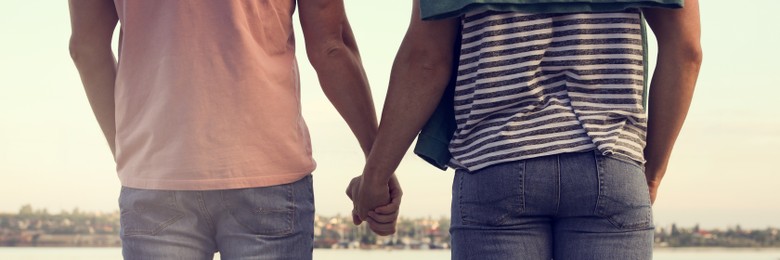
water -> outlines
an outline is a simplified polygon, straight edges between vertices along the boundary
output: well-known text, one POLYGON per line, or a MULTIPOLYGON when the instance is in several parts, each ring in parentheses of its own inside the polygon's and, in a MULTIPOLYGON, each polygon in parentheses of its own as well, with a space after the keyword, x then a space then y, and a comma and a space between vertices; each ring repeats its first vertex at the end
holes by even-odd
MULTIPOLYGON (((121 249, 117 248, 0 248, 0 260, 104 260, 121 259, 121 249)), ((659 249, 654 252, 654 260, 780 260, 780 249, 719 249, 659 249)), ((314 251, 314 259, 321 260, 362 260, 366 259, 379 260, 396 260, 400 259, 411 260, 446 260, 450 258, 450 252, 445 250, 431 251, 396 251, 376 250, 372 251, 360 250, 318 250, 314 251)))

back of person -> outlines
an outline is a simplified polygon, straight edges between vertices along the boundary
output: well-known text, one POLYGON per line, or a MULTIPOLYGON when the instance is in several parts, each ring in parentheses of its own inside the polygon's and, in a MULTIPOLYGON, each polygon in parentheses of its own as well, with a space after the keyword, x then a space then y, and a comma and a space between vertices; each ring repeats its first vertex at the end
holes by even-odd
POLYGON ((455 111, 458 128, 451 143, 450 150, 455 160, 466 169, 474 171, 496 164, 554 154, 595 150, 600 154, 614 156, 636 164, 644 163, 643 151, 645 143, 646 117, 643 105, 644 67, 643 32, 639 10, 634 9, 623 12, 566 14, 543 14, 499 13, 491 11, 478 11, 465 14, 457 84, 455 94, 455 111))
POLYGON ((351 193, 358 217, 367 219, 382 197, 375 194, 384 179, 392 175, 404 152, 433 112, 440 100, 452 73, 457 76, 452 107, 457 128, 450 141, 451 165, 456 168, 452 190, 451 225, 452 259, 651 259, 653 243, 652 204, 689 106, 701 61, 700 28, 697 1, 649 1, 458 1, 416 0, 413 10, 413 18, 395 60, 380 130, 364 171, 364 177, 378 184, 362 185, 351 193), (643 105, 646 65, 642 16, 646 17, 658 40, 658 60, 648 98, 649 106, 643 105), (453 55, 455 45, 460 47, 459 58, 453 55), (458 71, 451 71, 452 62, 458 62, 458 71))
POLYGON ((208 259, 218 250, 225 259, 265 256, 273 258, 310 258, 312 220, 314 211, 311 174, 314 169, 308 131, 301 114, 298 74, 291 17, 295 7, 294 0, 248 1, 150 1, 114 0, 121 26, 121 33, 115 91, 116 113, 116 150, 117 170, 123 187, 120 195, 123 253, 126 259, 155 259, 159 258, 208 259))
MULTIPOLYGON (((292 18, 297 4, 308 57, 316 71, 323 91, 350 127, 364 153, 370 151, 377 127, 375 110, 357 47, 341 0, 232 0, 228 1, 128 0, 70 0, 72 30, 70 50, 96 118, 117 161, 117 170, 122 186, 119 198, 122 247, 124 259, 212 259, 216 251, 224 259, 311 259, 313 246, 314 201, 312 172, 315 168, 308 131, 301 114, 300 90, 292 18), (118 21, 121 25, 118 64, 114 58, 111 42, 118 21)), ((388 225, 371 225, 373 231, 388 225)), ((390 208, 397 214, 398 202, 390 208)))
POLYGON ((644 64, 640 11, 634 9, 621 12, 556 14, 534 14, 481 11, 468 13, 463 18, 462 43, 455 97, 455 111, 458 128, 449 147, 459 167, 454 185, 452 234, 454 259, 507 259, 517 257, 515 251, 530 259, 649 259, 652 246, 652 230, 651 205, 642 170, 646 119, 643 106, 644 64), (528 232, 525 237, 512 235, 517 230, 528 232), (621 244, 615 248, 601 248, 607 244, 621 244), (601 233, 598 239, 584 233, 601 233))
POLYGON ((116 81, 116 151, 117 169, 123 186, 143 189, 206 190, 270 186, 292 182, 302 178, 314 170, 308 131, 301 115, 298 74, 291 16, 296 8, 294 0, 247 1, 142 1, 116 0, 115 4, 121 24, 118 71, 116 81))

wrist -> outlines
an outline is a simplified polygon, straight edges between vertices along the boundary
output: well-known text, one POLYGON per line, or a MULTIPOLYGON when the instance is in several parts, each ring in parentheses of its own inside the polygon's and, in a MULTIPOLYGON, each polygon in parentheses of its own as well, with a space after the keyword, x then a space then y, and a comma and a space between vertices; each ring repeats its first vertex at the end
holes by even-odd
POLYGON ((661 168, 651 167, 647 167, 645 173, 646 181, 649 187, 658 187, 660 184, 665 172, 665 169, 661 168))
POLYGON ((383 173, 380 171, 372 171, 367 169, 363 171, 362 177, 363 183, 369 185, 374 186, 387 185, 389 181, 392 176, 392 173, 388 174, 383 173))
POLYGON ((647 182, 648 187, 654 187, 656 188, 660 186, 661 180, 659 179, 648 179, 647 182))

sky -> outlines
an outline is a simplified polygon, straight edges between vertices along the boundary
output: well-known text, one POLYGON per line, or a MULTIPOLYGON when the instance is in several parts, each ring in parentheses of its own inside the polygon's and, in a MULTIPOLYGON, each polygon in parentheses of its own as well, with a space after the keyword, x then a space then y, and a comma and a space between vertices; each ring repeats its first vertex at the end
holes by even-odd
MULTIPOLYGON (((736 6, 724 0, 701 1, 704 60, 691 111, 677 145, 654 207, 656 225, 692 225, 698 223, 703 227, 722 228, 739 224, 743 227, 761 228, 769 226, 780 227, 780 168, 775 164, 780 158, 780 110, 774 107, 780 94, 780 87, 777 83, 780 37, 776 32, 775 10, 780 10, 780 1, 755 0, 749 5, 736 6)), ((55 212, 77 208, 83 211, 113 211, 118 209, 117 200, 120 188, 113 159, 90 109, 76 70, 68 54, 69 22, 67 1, 4 0, 0 5, 0 123, 0 212, 17 212, 24 203, 55 212)), ((300 27, 296 22, 304 115, 311 132, 315 159, 319 162, 314 179, 317 213, 325 215, 348 215, 352 204, 343 193, 351 178, 361 173, 364 161, 357 142, 320 90, 315 73, 306 59, 300 27)), ((383 104, 393 58, 407 27, 410 15, 411 1, 379 1, 345 0, 348 15, 358 42, 378 112, 383 104)), ((405 192, 400 214, 408 217, 449 216, 453 171, 435 170, 409 152, 397 171, 405 192)), ((651 44, 651 56, 655 55, 655 46, 651 44)))

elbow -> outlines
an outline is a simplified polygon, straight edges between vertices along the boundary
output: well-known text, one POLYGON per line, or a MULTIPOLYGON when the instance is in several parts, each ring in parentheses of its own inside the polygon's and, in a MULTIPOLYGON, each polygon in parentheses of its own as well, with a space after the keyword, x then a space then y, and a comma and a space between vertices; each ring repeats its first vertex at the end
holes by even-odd
POLYGON ((672 42, 662 45, 659 44, 659 58, 666 59, 684 67, 698 69, 701 65, 703 61, 703 51, 700 43, 695 41, 683 42, 685 41, 679 41, 677 42, 672 42))
POLYGON ((700 67, 703 61, 703 51, 700 43, 696 42, 698 43, 693 43, 689 44, 685 47, 684 48, 683 53, 684 51, 684 60, 688 63, 697 67, 700 67))
POLYGON ((449 70, 450 64, 443 62, 440 60, 421 60, 410 64, 417 64, 417 68, 421 73, 423 75, 428 75, 434 78, 439 79, 443 79, 449 77, 450 69, 449 70))
POLYGON ((411 48, 405 51, 403 49, 398 56, 398 63, 403 64, 413 70, 418 71, 424 75, 428 75, 434 77, 440 76, 441 77, 448 77, 452 66, 452 56, 448 53, 442 52, 438 50, 426 48, 411 48))
POLYGON ((316 43, 307 44, 307 56, 312 64, 316 69, 328 66, 334 61, 340 60, 344 57, 348 57, 351 51, 343 41, 331 40, 327 40, 316 43))
POLYGON ((77 44, 74 44, 71 40, 71 42, 69 45, 69 53, 71 58, 74 62, 80 59, 82 50, 80 48, 82 47, 77 44))
POLYGON ((73 39, 71 39, 69 45, 69 53, 71 58, 74 62, 78 62, 84 59, 85 56, 89 56, 89 52, 91 48, 86 44, 80 41, 73 39))
POLYGON ((93 43, 88 41, 79 40, 72 37, 69 44, 69 53, 72 60, 76 63, 82 63, 91 61, 99 58, 103 55, 111 55, 110 43, 109 45, 93 43))

